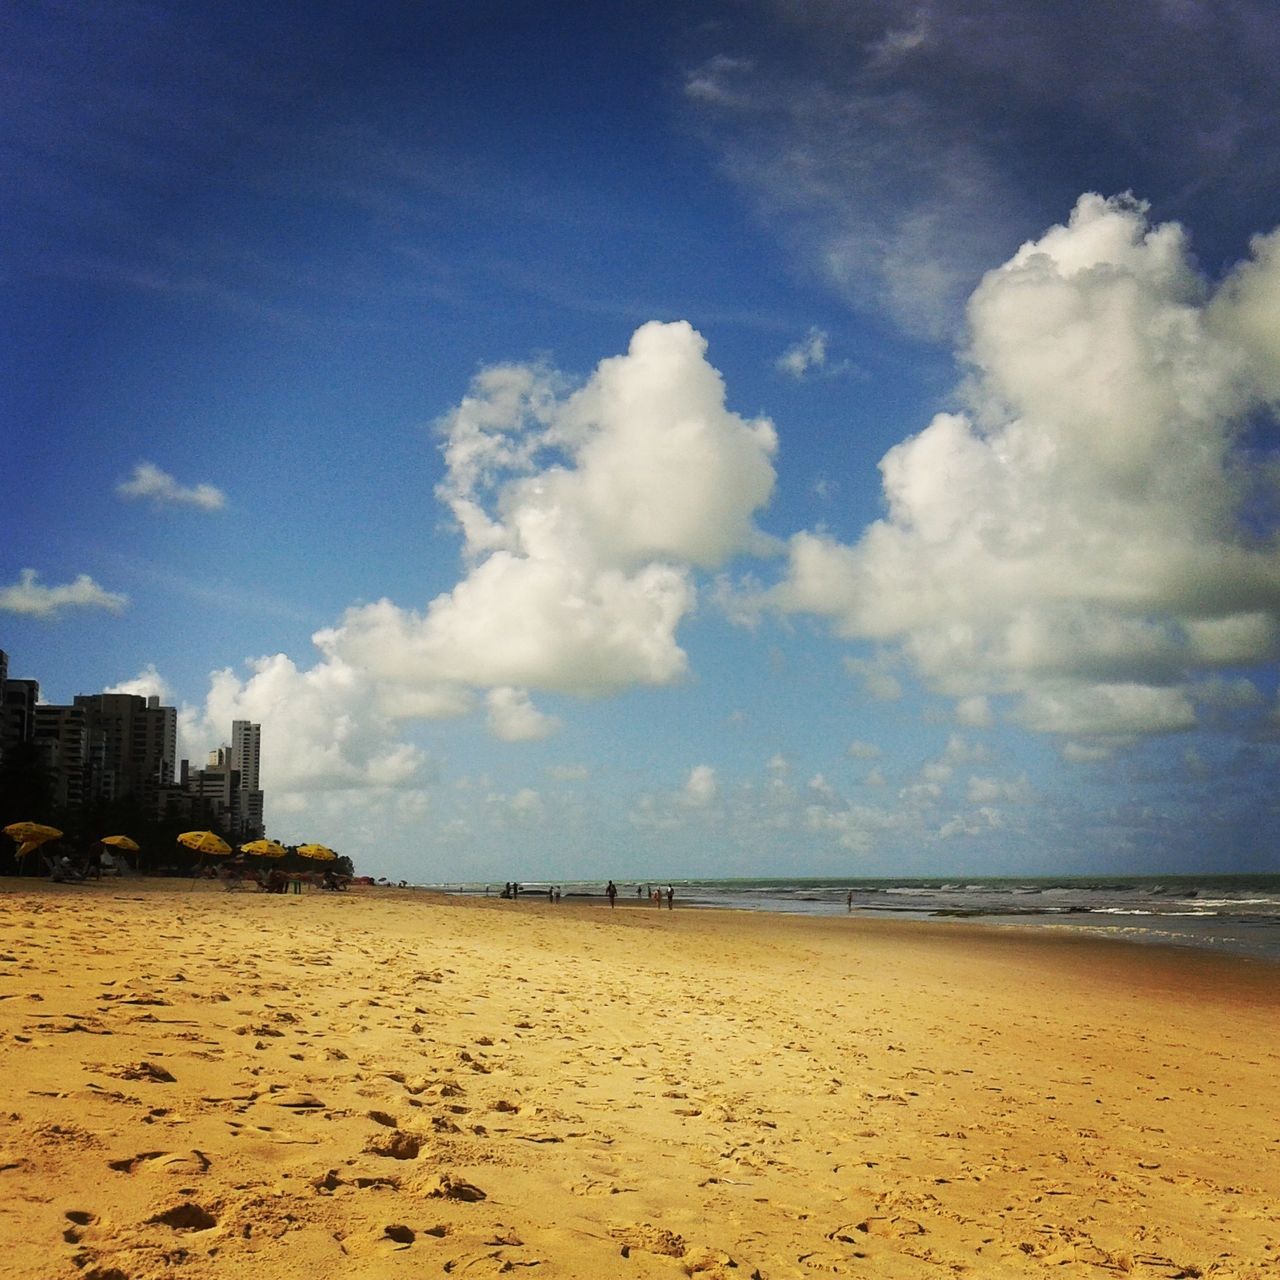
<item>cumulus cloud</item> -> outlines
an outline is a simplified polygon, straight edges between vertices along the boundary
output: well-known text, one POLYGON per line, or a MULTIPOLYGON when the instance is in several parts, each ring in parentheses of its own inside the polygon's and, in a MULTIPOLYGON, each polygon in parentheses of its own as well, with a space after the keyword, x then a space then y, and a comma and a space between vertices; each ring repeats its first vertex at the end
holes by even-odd
POLYGON ((384 600, 348 611, 338 626, 316 638, 327 655, 401 687, 504 686, 592 695, 640 684, 668 684, 682 677, 688 664, 675 632, 695 605, 694 571, 717 568, 737 553, 773 550, 752 519, 773 492, 776 436, 768 420, 747 421, 727 409, 721 376, 705 359, 706 342, 686 323, 650 323, 637 330, 626 354, 603 361, 584 385, 567 394, 565 380, 542 367, 505 366, 482 374, 461 404, 440 423, 447 473, 437 492, 458 521, 468 568, 459 584, 417 613, 384 600))
POLYGON ((958 699, 964 723, 986 721, 992 694, 1015 694, 1014 719, 1042 733, 1128 737, 1187 729, 1197 722, 1185 685, 1195 672, 1272 661, 1280 651, 1280 557, 1273 528, 1260 534, 1248 513, 1252 479, 1238 442, 1249 415, 1269 411, 1280 355, 1259 315, 1280 292, 1280 259, 1269 240, 1216 291, 1193 268, 1185 235, 1177 224, 1150 225, 1143 204, 1086 194, 1070 217, 988 274, 969 302, 969 375, 959 412, 939 413, 924 430, 892 449, 880 462, 887 513, 850 546, 821 531, 792 538, 788 574, 769 598, 776 609, 827 615, 840 635, 876 642, 878 658, 849 662, 854 674, 884 672, 893 654, 906 659, 932 687, 958 699))
POLYGON ((158 671, 153 663, 148 665, 134 678, 107 687, 103 692, 110 693, 128 694, 145 697, 158 697, 163 704, 172 704, 174 694, 171 687, 158 671))
POLYGON ((117 484, 117 494, 127 500, 145 500, 157 507, 191 507, 210 512, 222 509, 226 503, 225 494, 215 486, 205 483, 189 486, 182 485, 174 477, 152 463, 144 461, 136 465, 130 478, 117 484))
POLYGON ((263 724, 262 783, 264 790, 276 793, 407 787, 420 777, 426 759, 418 748, 399 739, 395 720, 381 712, 373 682, 369 674, 336 661, 325 661, 308 670, 300 670, 289 657, 280 654, 251 661, 249 678, 242 679, 229 669, 214 673, 204 707, 182 709, 179 732, 187 754, 198 756, 201 748, 224 740, 233 720, 246 719, 263 724))
POLYGON ((977 837, 993 830, 998 830, 1004 826, 1003 816, 1000 810, 987 806, 968 812, 959 814, 945 822, 938 828, 937 835, 939 839, 946 840, 958 837, 977 837))
POLYGON ((549 737, 561 727, 561 722, 555 717, 542 713, 532 704, 526 691, 505 687, 490 689, 486 697, 489 728, 496 738, 509 742, 535 741, 549 737))
POLYGON ((686 780, 682 794, 683 802, 690 806, 700 808, 710 805, 718 796, 719 788, 715 770, 710 766, 703 764, 692 768, 686 780))
POLYGON ((0 610, 46 620, 57 619, 66 609, 97 608, 118 612, 128 604, 126 595, 106 591, 88 575, 80 574, 70 583, 59 585, 46 585, 40 582, 36 569, 25 568, 20 573, 16 583, 0 589, 0 610))
MULTIPOLYGON (((706 342, 688 324, 649 324, 636 331, 626 354, 604 360, 579 388, 545 364, 495 366, 479 373, 466 397, 438 424, 447 472, 436 493, 455 518, 462 538, 463 572, 458 584, 417 611, 384 599, 348 610, 337 624, 313 635, 320 661, 305 671, 283 655, 259 658, 245 680, 228 671, 216 673, 206 705, 183 716, 184 734, 217 741, 234 717, 258 720, 274 744, 264 755, 264 785, 281 792, 364 787, 408 787, 421 775, 422 753, 398 737, 403 720, 464 715, 482 702, 491 733, 509 743, 546 738, 561 726, 532 702, 531 690, 591 695, 679 680, 688 665, 675 633, 696 604, 696 572, 716 569, 737 553, 779 550, 753 523, 773 491, 776 438, 771 422, 741 418, 727 408, 721 375, 706 361, 706 342)), ((706 800, 715 775, 695 773, 689 798, 706 800)))

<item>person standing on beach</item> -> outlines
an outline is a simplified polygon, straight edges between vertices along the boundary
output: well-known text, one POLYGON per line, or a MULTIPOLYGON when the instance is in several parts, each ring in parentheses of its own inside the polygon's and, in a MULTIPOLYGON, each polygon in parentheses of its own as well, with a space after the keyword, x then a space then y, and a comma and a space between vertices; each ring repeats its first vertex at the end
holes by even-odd
POLYGON ((669 911, 673 909, 674 889, 672 885, 668 885, 666 891, 666 898, 669 911))
POLYGON ((606 894, 609 900, 610 907, 614 908, 616 904, 617 890, 616 886, 611 879, 606 888, 606 894))
POLYGON ((851 913, 852 907, 853 893, 850 889, 847 895, 847 911, 851 913))

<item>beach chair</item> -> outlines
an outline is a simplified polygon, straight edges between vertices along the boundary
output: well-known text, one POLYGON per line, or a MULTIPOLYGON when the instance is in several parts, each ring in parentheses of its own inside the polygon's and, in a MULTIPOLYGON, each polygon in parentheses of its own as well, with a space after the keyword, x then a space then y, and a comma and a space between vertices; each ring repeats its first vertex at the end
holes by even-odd
POLYGON ((228 892, 233 892, 242 890, 244 886, 239 872, 235 869, 221 865, 216 872, 218 879, 222 882, 224 890, 228 892))

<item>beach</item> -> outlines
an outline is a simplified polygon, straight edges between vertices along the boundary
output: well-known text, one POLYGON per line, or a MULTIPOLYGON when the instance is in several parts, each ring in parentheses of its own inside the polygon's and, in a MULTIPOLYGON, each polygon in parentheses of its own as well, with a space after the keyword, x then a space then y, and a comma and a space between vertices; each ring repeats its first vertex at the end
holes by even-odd
POLYGON ((382 888, 282 896, 227 891, 209 882, 135 880, 64 886, 9 879, 0 896, 0 1276, 109 1280, 527 1274, 542 1277, 977 1277, 1035 1276, 1270 1277, 1280 1272, 1280 1139, 1274 1086, 1280 1075, 1280 967, 1269 961, 1066 934, 944 923, 656 909, 646 905, 459 898, 382 888))

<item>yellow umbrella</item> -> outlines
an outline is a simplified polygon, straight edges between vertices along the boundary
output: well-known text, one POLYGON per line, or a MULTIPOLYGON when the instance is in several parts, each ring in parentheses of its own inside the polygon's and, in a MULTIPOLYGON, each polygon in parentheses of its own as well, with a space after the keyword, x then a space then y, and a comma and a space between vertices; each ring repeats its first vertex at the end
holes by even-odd
POLYGON ((298 854, 309 859, 320 861, 332 861, 337 860, 338 856, 334 851, 325 846, 317 844, 304 844, 297 847, 298 854))
POLYGON ((241 852, 268 857, 284 857, 288 852, 280 843, 267 839, 259 839, 240 845, 241 852))
POLYGON ((26 821, 19 821, 8 825, 3 828, 4 833, 20 845, 17 856, 21 857, 26 853, 46 842, 60 838, 64 835, 61 830, 42 824, 26 821))
POLYGON ((214 832, 208 831, 195 831, 183 833, 177 836, 177 841, 186 847, 201 854, 226 854, 231 852, 230 845, 214 832))
POLYGON ((126 835, 114 835, 101 838, 100 844, 113 846, 126 851, 137 852, 140 847, 135 841, 126 835))

